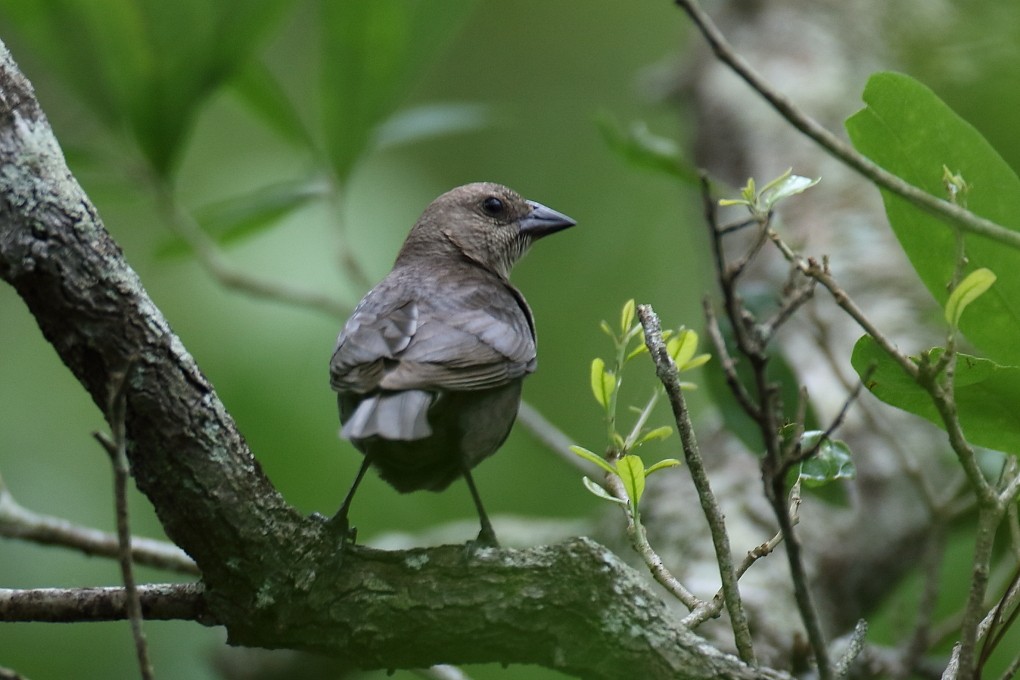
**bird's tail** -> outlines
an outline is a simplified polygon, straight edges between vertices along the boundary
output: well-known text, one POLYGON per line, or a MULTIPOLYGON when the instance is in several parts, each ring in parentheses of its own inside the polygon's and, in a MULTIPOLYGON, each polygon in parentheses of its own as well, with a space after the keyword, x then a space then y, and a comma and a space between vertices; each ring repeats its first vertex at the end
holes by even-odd
POLYGON ((429 436, 433 433, 426 417, 434 397, 432 393, 419 390, 409 390, 397 392, 377 394, 365 398, 359 403, 349 419, 345 422, 340 435, 349 440, 363 440, 375 436, 388 440, 418 440, 429 436))

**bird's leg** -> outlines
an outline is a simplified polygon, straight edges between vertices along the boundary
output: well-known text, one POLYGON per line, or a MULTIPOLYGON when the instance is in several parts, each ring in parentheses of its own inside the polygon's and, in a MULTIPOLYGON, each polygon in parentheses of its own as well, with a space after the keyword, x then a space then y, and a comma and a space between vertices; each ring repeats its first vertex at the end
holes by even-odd
POLYGON ((356 491, 368 469, 371 463, 371 456, 366 453, 362 463, 354 481, 343 502, 337 512, 327 523, 329 529, 340 536, 344 544, 348 542, 354 543, 356 539, 357 529, 350 526, 348 515, 351 504, 356 491))
POLYGON ((481 529, 472 547, 499 547, 495 533, 482 504, 480 497, 468 467, 464 464, 463 471, 463 475, 474 501, 479 517, 481 529))

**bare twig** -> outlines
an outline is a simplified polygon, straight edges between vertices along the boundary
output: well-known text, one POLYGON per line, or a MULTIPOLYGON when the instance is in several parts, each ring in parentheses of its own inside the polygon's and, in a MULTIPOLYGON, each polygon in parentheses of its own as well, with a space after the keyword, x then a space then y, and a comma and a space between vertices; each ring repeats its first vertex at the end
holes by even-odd
POLYGON ((924 578, 924 586, 918 606, 913 632, 904 648, 902 666, 906 674, 912 672, 924 654, 931 646, 931 637, 932 621, 937 603, 942 561, 944 556, 946 535, 945 527, 935 520, 932 527, 932 532, 929 536, 922 564, 922 570, 924 578))
MULTIPOLYGON (((111 621, 127 619, 127 597, 124 587, 99 587, 95 588, 48 588, 17 590, 0 588, 0 622, 46 622, 57 623, 111 621)), ((204 587, 200 584, 156 584, 138 586, 138 593, 145 618, 151 620, 190 620, 209 625, 217 625, 216 621, 210 619, 206 606, 204 587)))
POLYGON ((110 456, 114 472, 114 487, 116 522, 118 542, 118 556, 126 598, 126 609, 132 632, 141 679, 152 680, 153 671, 148 652, 148 647, 142 624, 142 614, 140 601, 133 570, 127 488, 129 473, 126 451, 126 391, 136 359, 130 359, 121 374, 112 374, 109 383, 109 396, 106 415, 113 434, 112 439, 97 432, 96 437, 110 456))
MULTIPOLYGON (((76 550, 88 555, 116 557, 119 549, 116 535, 72 523, 64 519, 37 513, 25 508, 18 503, 0 477, 0 536, 20 539, 44 545, 60 546, 76 550)), ((196 565, 185 552, 172 543, 141 537, 131 537, 132 559, 138 564, 160 569, 192 575, 200 575, 196 565)))
POLYGON ((342 318, 349 310, 349 306, 341 303, 329 296, 313 291, 294 287, 280 281, 271 281, 250 273, 229 263, 214 240, 202 229, 191 214, 180 205, 170 188, 158 177, 151 180, 158 204, 172 230, 188 244, 205 270, 226 288, 236 290, 252 296, 284 303, 292 306, 308 308, 325 314, 333 318, 342 318))
MULTIPOLYGON (((624 512, 627 523, 627 535, 635 552, 640 556, 654 579, 674 597, 690 610, 694 610, 703 605, 702 601, 685 587, 667 568, 661 558, 648 541, 643 527, 635 521, 632 513, 624 512)), ((629 498, 621 478, 614 475, 607 475, 606 486, 608 491, 617 498, 629 502, 629 498)))
MULTIPOLYGON (((770 555, 783 540, 783 535, 780 531, 767 541, 754 547, 748 551, 740 565, 735 569, 735 574, 738 580, 759 560, 770 555)), ((715 595, 711 601, 704 603, 681 621, 682 624, 694 629, 702 623, 717 616, 721 612, 723 605, 723 592, 721 588, 715 595)), ((795 482, 790 497, 790 509, 791 521, 794 526, 799 523, 799 508, 801 503, 800 484, 795 482)))
POLYGON ((876 184, 900 196, 939 219, 968 232, 989 238, 1014 248, 1020 248, 1020 232, 1012 231, 948 201, 938 198, 885 170, 847 144, 798 108, 795 104, 775 89, 742 58, 727 41, 721 32, 695 0, 676 0, 677 4, 688 14, 718 58, 762 96, 781 115, 793 126, 843 163, 876 184))
POLYGON ((518 414, 518 422, 528 430, 534 437, 562 460, 583 473, 590 474, 590 468, 576 455, 571 452, 569 448, 574 442, 554 424, 545 418, 540 411, 526 401, 522 401, 518 414))
POLYGON ((719 568, 724 600, 731 620, 736 644, 740 658, 747 663, 755 663, 754 651, 745 611, 741 603, 724 516, 713 493, 701 457, 687 407, 679 382, 677 369, 665 346, 662 336, 660 321, 650 305, 637 305, 637 314, 644 330, 645 343, 656 366, 656 372, 666 391, 680 435, 686 461, 703 510, 709 526, 719 568))
POLYGON ((850 637, 846 651, 839 660, 835 669, 837 678, 845 678, 849 676, 852 665, 860 655, 863 650, 868 629, 868 624, 864 619, 860 619, 857 623, 850 637))
MULTIPOLYGON (((767 350, 768 338, 749 310, 744 306, 737 289, 737 279, 744 266, 735 269, 727 262, 723 240, 725 234, 720 230, 710 186, 707 181, 702 181, 702 202, 711 240, 725 312, 733 329, 737 350, 750 364, 754 389, 739 388, 734 391, 742 405, 747 402, 746 412, 754 420, 763 439, 762 473, 766 497, 776 518, 785 543, 795 600, 822 680, 834 677, 829 652, 809 587, 807 574, 802 557, 802 548, 790 518, 787 505, 785 473, 787 466, 782 434, 785 419, 778 386, 769 379, 767 368, 770 358, 767 350), (748 394, 746 401, 740 398, 740 394, 748 394)), ((761 234, 772 237, 768 224, 771 215, 758 215, 761 234)), ((705 305, 711 322, 710 307, 705 305)))

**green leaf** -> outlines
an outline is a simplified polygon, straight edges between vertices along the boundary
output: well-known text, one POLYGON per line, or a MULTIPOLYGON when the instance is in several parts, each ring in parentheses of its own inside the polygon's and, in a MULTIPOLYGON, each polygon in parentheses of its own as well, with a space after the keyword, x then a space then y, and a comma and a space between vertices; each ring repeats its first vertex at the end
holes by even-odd
POLYGON ((644 473, 646 478, 653 473, 663 469, 678 467, 682 464, 678 459, 674 459, 664 459, 654 464, 645 470, 644 473))
POLYGON ((481 130, 491 125, 492 116, 488 106, 477 103, 466 103, 449 102, 427 104, 398 112, 377 127, 374 133, 374 145, 378 148, 390 148, 445 136, 481 130))
POLYGON ((803 192, 817 184, 820 181, 819 177, 814 179, 791 174, 792 168, 785 173, 769 183, 762 190, 757 202, 765 212, 772 210, 776 204, 783 200, 803 192))
POLYGON ((396 110, 414 79, 437 55, 467 16, 473 4, 470 0, 450 0, 440 3, 410 2, 406 0, 345 0, 341 2, 321 2, 321 103, 323 108, 327 154, 335 174, 342 182, 348 178, 355 165, 372 145, 376 128, 396 110))
POLYGON ((601 486, 586 476, 581 479, 582 480, 582 481, 586 489, 596 496, 603 499, 623 506, 627 506, 627 501, 624 500, 611 495, 601 486))
POLYGON ((621 313, 620 327, 621 331, 621 335, 626 335, 632 327, 635 313, 635 300, 631 297, 623 306, 621 313))
MULTIPOLYGON (((709 396, 719 409, 724 425, 728 431, 736 435, 747 448, 756 453, 762 452, 764 445, 758 425, 749 417, 734 397, 727 383, 721 361, 709 362, 702 373, 704 385, 709 396)), ((766 374, 769 382, 780 385, 780 399, 788 411, 794 410, 800 398, 799 385, 803 383, 796 374, 792 365, 778 352, 769 359, 766 374)), ((775 299, 770 295, 749 293, 745 298, 745 303, 758 318, 770 316, 775 308, 775 299)), ((736 372, 743 385, 754 385, 754 374, 747 361, 738 361, 735 367, 736 372)), ((720 328, 724 342, 731 356, 735 356, 735 344, 732 328, 725 320, 720 319, 720 328)), ((819 425, 813 408, 809 401, 805 427, 813 430, 819 425)))
POLYGON ((699 367, 707 363, 711 358, 710 354, 706 353, 699 355, 684 363, 680 368, 681 371, 688 371, 699 367))
POLYGON ((682 329, 677 335, 670 338, 666 344, 667 352, 671 356, 678 367, 685 365, 694 355, 697 349, 698 343, 698 337, 697 333, 689 329, 682 329))
POLYGON ((570 450, 580 457, 602 468, 607 474, 616 474, 616 469, 600 456, 585 448, 577 445, 570 445, 570 450))
POLYGON ((808 431, 803 434, 801 441, 801 446, 804 451, 818 445, 816 453, 801 463, 798 477, 803 481, 805 487, 815 488, 823 486, 839 480, 856 478, 856 470, 849 447, 844 442, 824 437, 824 431, 808 431))
POLYGON ((996 276, 990 269, 982 268, 971 272, 955 288, 950 295, 945 308, 945 317, 951 328, 958 328, 963 311, 976 299, 986 292, 996 280, 996 276))
POLYGON ((616 464, 617 472, 623 483, 631 502, 632 508, 636 510, 639 503, 645 487, 645 472, 643 464, 640 458, 635 455, 627 455, 617 460, 616 464))
POLYGON ((269 69, 259 62, 253 61, 232 80, 230 84, 233 89, 250 110, 284 139, 300 147, 313 148, 312 136, 287 92, 269 69))
POLYGON ((591 373, 590 377, 592 390, 596 400, 604 409, 609 407, 611 397, 616 388, 616 378, 614 373, 606 369, 604 361, 600 358, 596 358, 592 361, 591 368, 591 373))
POLYGON ((606 112, 596 116, 595 122, 607 146, 625 160, 634 166, 670 175, 692 185, 696 185, 700 182, 699 175, 695 167, 683 158, 679 146, 674 140, 651 133, 644 121, 634 121, 627 130, 623 129, 613 116, 606 112))
MULTIPOLYGON (((1020 411, 1016 406, 1020 401, 1020 367, 1000 365, 991 360, 958 353, 956 365, 954 394, 960 423, 968 440, 973 444, 1014 454, 1020 453, 1020 411)), ((856 371, 863 376, 872 364, 876 367, 866 384, 867 388, 880 399, 888 404, 923 417, 944 429, 944 425, 928 393, 914 382, 881 348, 870 336, 863 336, 856 343, 851 360, 856 371)), ((941 355, 942 349, 930 350, 928 360, 935 363, 941 355)))
POLYGON ((285 0, 173 0, 64 0, 60 2, 31 2, 5 3, 14 14, 16 27, 31 35, 33 43, 103 125, 115 134, 129 133, 154 171, 162 177, 172 176, 198 112, 212 94, 243 69, 255 50, 289 5, 285 0))
MULTIPOLYGON (((329 189, 319 178, 310 178, 301 181, 277 183, 197 209, 196 218, 204 230, 218 242, 223 245, 237 242, 267 230, 289 215, 325 194, 329 189)), ((157 248, 157 255, 161 257, 176 256, 190 251, 183 239, 176 237, 157 248)))
MULTIPOLYGON (((978 131, 947 107, 931 90, 907 76, 894 73, 873 74, 863 94, 867 106, 847 120, 846 126, 855 147, 885 168, 937 197, 944 198, 943 166, 952 168, 971 185, 966 201, 971 211, 1013 230, 1020 230, 1020 179, 978 131)), ((1002 365, 1020 365, 1020 274, 1020 252, 991 240, 972 235, 963 235, 968 265, 992 270, 999 276, 995 286, 972 304, 967 315, 960 321, 960 330, 978 349, 1002 365)), ((947 288, 955 272, 957 251, 953 228, 888 192, 882 192, 886 212, 894 232, 924 284, 943 308, 949 296, 947 288)))
POLYGON ((669 426, 661 426, 643 434, 635 443, 635 446, 639 446, 649 442, 664 439, 670 436, 674 430, 669 426))
POLYGON ((647 345, 642 341, 625 357, 624 361, 625 363, 635 357, 647 351, 647 345))

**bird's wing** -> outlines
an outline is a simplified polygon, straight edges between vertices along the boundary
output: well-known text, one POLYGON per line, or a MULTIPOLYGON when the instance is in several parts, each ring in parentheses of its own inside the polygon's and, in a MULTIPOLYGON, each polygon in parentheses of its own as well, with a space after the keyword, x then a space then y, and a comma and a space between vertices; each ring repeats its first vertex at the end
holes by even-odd
POLYGON ((408 296, 386 295, 386 288, 377 287, 362 300, 340 333, 330 364, 331 384, 335 391, 365 393, 378 388, 387 364, 394 361, 407 348, 417 331, 419 311, 417 302, 408 296))
POLYGON ((486 280, 483 285, 461 286, 445 295, 436 295, 422 301, 417 333, 400 356, 400 362, 387 371, 380 385, 387 389, 432 388, 450 390, 474 390, 499 386, 533 372, 536 362, 536 346, 529 312, 516 292, 503 283, 486 280))
POLYGON ((365 393, 377 390, 473 390, 499 386, 532 372, 536 362, 535 340, 529 311, 516 291, 503 283, 487 278, 476 285, 463 285, 437 290, 432 286, 391 285, 385 282, 369 293, 352 315, 339 336, 331 364, 331 384, 335 391, 365 393))

